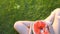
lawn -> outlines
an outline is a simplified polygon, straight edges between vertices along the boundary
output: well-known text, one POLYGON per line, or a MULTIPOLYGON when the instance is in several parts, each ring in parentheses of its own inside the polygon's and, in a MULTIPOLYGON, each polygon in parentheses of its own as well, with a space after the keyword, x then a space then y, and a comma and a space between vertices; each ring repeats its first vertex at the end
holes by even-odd
POLYGON ((0 34, 19 34, 14 30, 13 26, 16 21, 23 20, 32 20, 32 21, 44 19, 56 8, 59 8, 60 6, 60 0, 0 0, 0 34))

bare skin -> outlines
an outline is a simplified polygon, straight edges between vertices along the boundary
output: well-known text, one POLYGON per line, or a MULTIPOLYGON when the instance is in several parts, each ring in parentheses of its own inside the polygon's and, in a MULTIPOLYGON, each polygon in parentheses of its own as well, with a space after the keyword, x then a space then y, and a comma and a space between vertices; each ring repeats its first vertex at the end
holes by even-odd
MULTIPOLYGON (((52 12, 46 19, 43 20, 47 22, 47 24, 51 25, 51 23, 54 30, 55 34, 60 34, 59 32, 59 28, 57 27, 59 27, 60 17, 60 8, 58 8, 53 11, 52 12)), ((19 34, 29 34, 31 33, 28 33, 30 28, 31 23, 34 23, 36 21, 17 21, 16 23, 15 21, 14 27, 19 34)))

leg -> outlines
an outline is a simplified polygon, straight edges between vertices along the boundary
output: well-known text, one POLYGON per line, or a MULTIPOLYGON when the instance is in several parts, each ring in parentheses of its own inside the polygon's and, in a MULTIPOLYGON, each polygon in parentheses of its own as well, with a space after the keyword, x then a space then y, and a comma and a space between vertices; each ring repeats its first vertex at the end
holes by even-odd
POLYGON ((55 10, 56 11, 54 21, 53 25, 52 25, 55 32, 55 34, 60 34, 60 8, 55 10))
POLYGON ((51 25, 52 24, 53 24, 54 19, 55 15, 55 11, 52 11, 50 15, 45 19, 43 20, 47 22, 47 24, 51 25))
MULTIPOLYGON (((55 34, 60 34, 60 26, 59 26, 59 21, 60 21, 60 8, 55 9, 51 14, 50 16, 48 16, 44 21, 47 21, 48 24, 52 24, 55 34), (52 23, 53 23, 53 24, 52 23)), ((52 30, 51 31, 52 31, 52 30)))
POLYGON ((50 34, 54 34, 54 31, 52 25, 54 21, 55 15, 55 10, 53 11, 52 12, 44 21, 49 25, 49 28, 50 34))
POLYGON ((28 34, 28 32, 30 25, 33 21, 18 21, 14 24, 14 28, 18 31, 16 32, 19 32, 19 34, 28 34))

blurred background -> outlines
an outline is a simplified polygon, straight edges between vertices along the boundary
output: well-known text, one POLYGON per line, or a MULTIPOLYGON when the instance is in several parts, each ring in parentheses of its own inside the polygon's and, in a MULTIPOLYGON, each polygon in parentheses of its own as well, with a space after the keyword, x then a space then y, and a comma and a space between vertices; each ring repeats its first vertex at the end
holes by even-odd
POLYGON ((33 21, 38 20, 45 19, 48 15, 49 17, 49 15, 55 8, 59 8, 60 6, 60 0, 0 0, 0 34, 19 34, 14 30, 13 26, 16 21, 25 20, 33 21))

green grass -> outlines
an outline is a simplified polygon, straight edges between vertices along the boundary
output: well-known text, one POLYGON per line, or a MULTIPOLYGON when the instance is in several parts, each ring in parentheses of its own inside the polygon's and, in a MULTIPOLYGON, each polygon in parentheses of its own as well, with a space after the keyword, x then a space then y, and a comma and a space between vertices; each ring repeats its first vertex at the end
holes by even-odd
POLYGON ((60 0, 0 0, 0 34, 19 34, 14 30, 13 26, 16 21, 23 20, 31 20, 35 21, 36 20, 45 19, 51 12, 52 11, 56 8, 59 8, 60 6, 60 0))

